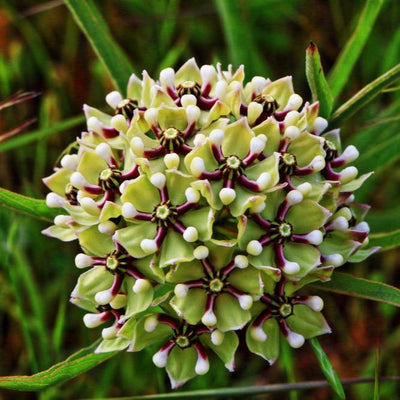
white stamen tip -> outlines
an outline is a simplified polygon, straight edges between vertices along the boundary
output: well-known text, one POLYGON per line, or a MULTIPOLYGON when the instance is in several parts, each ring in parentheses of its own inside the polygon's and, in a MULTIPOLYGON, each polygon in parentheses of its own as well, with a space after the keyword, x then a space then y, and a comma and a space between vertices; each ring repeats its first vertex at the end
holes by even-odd
POLYGON ((186 108, 186 109, 190 106, 196 106, 197 102, 197 98, 194 95, 190 94, 186 94, 181 97, 181 103, 182 107, 186 108))
POLYGON ((199 356, 195 366, 195 371, 197 375, 202 375, 206 374, 209 370, 209 363, 208 359, 205 359, 199 356))
POLYGON ((297 94, 292 94, 290 97, 286 106, 285 109, 298 110, 301 106, 303 102, 303 100, 301 96, 297 94))
POLYGON ((139 157, 143 156, 144 152, 144 144, 142 139, 138 137, 135 137, 131 140, 130 145, 132 150, 135 155, 139 157))
POLYGON ((199 260, 207 258, 209 254, 209 249, 205 246, 201 245, 194 249, 194 250, 193 254, 195 258, 199 260))
POLYGON ((213 65, 203 65, 200 69, 201 76, 203 85, 210 82, 212 79, 212 78, 216 76, 216 71, 213 65))
POLYGON ((359 153, 357 149, 354 145, 349 145, 344 151, 339 158, 341 158, 345 160, 347 162, 351 162, 357 159, 359 155, 359 153))
POLYGON ((164 164, 166 165, 167 169, 174 169, 178 168, 180 161, 179 155, 175 153, 169 153, 164 156, 164 164))
POLYGON ((114 297, 110 289, 108 289, 96 293, 95 298, 96 303, 100 304, 101 305, 109 304, 110 302, 113 298, 114 297))
POLYGON ((248 259, 246 256, 242 255, 236 255, 234 259, 235 266, 241 269, 243 269, 247 267, 249 263, 248 259))
POLYGON ((150 181, 153 185, 159 189, 165 188, 164 187, 166 183, 166 177, 163 173, 159 172, 157 172, 150 177, 150 181))
POLYGON ((114 116, 111 119, 111 126, 115 129, 120 132, 124 132, 125 133, 128 129, 128 123, 126 119, 123 115, 119 114, 114 116))
POLYGON ((148 290, 151 286, 150 282, 146 279, 137 279, 132 288, 133 292, 137 294, 143 293, 148 290))
POLYGON ((224 333, 217 329, 215 329, 211 334, 211 342, 216 346, 218 346, 222 344, 224 339, 224 333))
POLYGON ((252 78, 251 83, 253 87, 253 92, 259 94, 257 93, 261 93, 264 88, 266 84, 266 80, 264 77, 258 76, 256 76, 252 78))
POLYGON ((152 358, 153 362, 156 366, 160 368, 164 368, 166 366, 168 357, 168 351, 166 350, 162 351, 161 349, 160 351, 154 354, 152 358))
POLYGON ((320 155, 318 155, 312 160, 309 166, 316 172, 321 171, 325 166, 325 158, 320 155))
POLYGON ((321 244, 323 240, 323 236, 322 232, 318 230, 315 230, 306 235, 306 239, 309 243, 313 245, 317 245, 321 244))
POLYGON ((177 298, 185 298, 187 295, 189 288, 187 285, 181 284, 177 284, 174 289, 174 292, 177 298))
POLYGON ((185 231, 183 233, 183 237, 185 241, 190 242, 194 242, 198 240, 198 232, 196 228, 191 226, 192 227, 187 227, 185 231))
POLYGON ((108 94, 107 95, 105 99, 106 101, 110 106, 111 107, 115 109, 118 105, 123 99, 121 95, 118 91, 113 91, 108 94))
POLYGON ((100 143, 100 144, 96 146, 95 152, 107 162, 109 162, 111 157, 112 153, 110 146, 106 143, 100 143))
POLYGON ((285 126, 287 126, 296 125, 300 118, 300 114, 298 111, 294 111, 295 110, 288 112, 288 113, 285 117, 284 122, 285 126))
POLYGON ((201 113, 200 108, 194 105, 188 105, 186 109, 186 113, 188 122, 188 124, 191 124, 199 119, 201 113))
POLYGON ((194 203, 198 203, 200 199, 200 195, 198 191, 190 187, 185 190, 185 195, 188 202, 193 204, 194 203))
POLYGON ((210 134, 209 138, 210 142, 216 146, 221 146, 222 143, 224 138, 224 134, 223 130, 219 129, 214 129, 210 134))
POLYGON ((284 273, 290 275, 298 273, 300 270, 300 266, 298 263, 289 261, 286 261, 285 264, 282 269, 284 273))
POLYGON ((101 314, 88 313, 84 315, 83 320, 84 323, 86 327, 90 328, 94 328, 100 325, 104 322, 102 319, 103 315, 101 314))
POLYGON ((347 220, 345 217, 341 216, 339 216, 331 222, 330 227, 336 230, 342 231, 348 229, 349 225, 347 220))
POLYGON ((99 133, 103 132, 102 131, 102 127, 103 127, 100 121, 96 117, 92 116, 87 121, 87 126, 89 131, 93 131, 99 133))
POLYGON ((146 110, 144 116, 149 125, 157 125, 158 114, 158 110, 155 108, 150 108, 146 110))
POLYGON ((227 90, 228 85, 226 81, 219 80, 216 84, 215 87, 215 97, 220 98, 218 99, 224 98, 225 95, 227 90))
POLYGON ((64 156, 63 156, 60 163, 62 167, 71 170, 75 171, 79 163, 79 159, 77 154, 68 154, 64 156))
POLYGON ((199 177, 205 170, 205 165, 203 159, 199 157, 194 157, 190 165, 190 169, 193 175, 197 177, 199 177))
POLYGON ((71 174, 70 180, 71 184, 76 187, 78 188, 82 188, 83 186, 87 185, 87 182, 83 175, 79 172, 75 172, 71 174))
POLYGON ((337 253, 334 254, 326 255, 325 254, 326 264, 330 264, 334 266, 335 267, 341 266, 344 262, 344 258, 341 254, 337 253))
POLYGON ((102 338, 105 340, 109 340, 115 338, 118 332, 118 329, 115 324, 111 326, 103 329, 101 335, 102 333, 102 338))
POLYGON ((58 226, 68 227, 70 224, 74 222, 73 218, 71 216, 67 215, 57 215, 54 219, 54 224, 58 226))
POLYGON ((297 190, 298 190, 304 195, 302 196, 307 196, 312 190, 312 185, 308 182, 304 182, 306 183, 303 183, 298 186, 297 185, 297 190))
POLYGON ((65 203, 65 199, 61 196, 53 192, 51 192, 46 195, 46 205, 51 208, 54 208, 63 207, 64 203, 65 203))
POLYGON ((300 130, 295 126, 289 126, 285 129, 284 136, 284 137, 292 141, 298 138, 300 134, 300 130))
POLYGON ((80 269, 85 268, 91 266, 95 264, 94 260, 89 256, 83 253, 80 253, 76 255, 75 259, 75 263, 76 267, 80 269))
POLYGON ((353 166, 349 166, 341 171, 340 174, 340 182, 343 184, 347 183, 356 178, 358 172, 357 168, 353 166))
POLYGON ((92 215, 97 216, 100 214, 100 209, 94 199, 93 199, 89 197, 82 197, 79 201, 82 208, 88 213, 92 215))
POLYGON ((125 294, 118 294, 109 302, 110 306, 114 309, 119 309, 125 307, 127 303, 127 295, 125 294))
POLYGON ((140 244, 141 249, 147 254, 151 254, 156 252, 158 248, 157 245, 156 241, 151 239, 143 239, 140 244))
POLYGON ((110 236, 114 234, 117 229, 118 228, 116 224, 109 220, 99 224, 98 227, 99 232, 110 236))
POLYGON ((264 331, 261 326, 257 326, 259 327, 251 327, 250 330, 250 334, 251 336, 255 341, 262 342, 266 341, 267 337, 266 333, 264 331))
POLYGON ((147 318, 146 319, 144 323, 144 330, 149 333, 152 332, 157 328, 158 324, 158 320, 157 316, 154 315, 147 318))
POLYGON ((251 139, 250 146, 250 152, 253 154, 260 154, 264 149, 266 144, 262 139, 258 137, 255 137, 251 139))
POLYGON ((323 309, 324 303, 321 297, 317 296, 311 296, 305 301, 304 305, 305 304, 314 311, 319 312, 323 309))
POLYGON ((121 213, 123 217, 128 219, 133 218, 135 218, 138 213, 136 209, 131 202, 127 202, 123 204, 121 209, 121 213))
POLYGON ((270 186, 272 179, 271 175, 267 172, 262 172, 264 173, 261 173, 257 180, 258 181, 256 181, 260 188, 260 190, 264 190, 270 186))
POLYGON ((194 138, 194 143, 195 147, 199 147, 205 144, 207 140, 206 136, 204 134, 198 133, 200 134, 196 134, 196 136, 194 138))
POLYGON ((247 252, 251 255, 257 256, 258 255, 262 253, 263 248, 260 242, 256 240, 253 240, 249 242, 247 246, 247 252))
POLYGON ((321 117, 317 117, 314 122, 313 126, 313 130, 317 135, 323 132, 328 126, 328 121, 325 119, 321 117))
POLYGON ((362 222, 361 222, 354 227, 354 229, 360 231, 368 233, 370 232, 370 228, 368 223, 364 221, 362 222))
POLYGON ((221 201, 224 205, 228 205, 232 203, 236 197, 236 193, 234 189, 230 188, 222 188, 219 193, 219 197, 221 201))
POLYGON ((165 68, 167 69, 163 69, 160 73, 160 80, 161 84, 163 87, 167 87, 174 88, 175 86, 174 82, 175 78, 175 71, 171 68, 165 68))
POLYGON ((240 306, 243 310, 248 310, 252 307, 253 301, 252 297, 249 295, 242 295, 238 297, 238 299, 240 306))
POLYGON ((287 194, 286 198, 289 206, 292 206, 299 203, 303 201, 303 193, 298 190, 292 190, 287 194))
POLYGON ((291 330, 288 334, 287 339, 290 346, 294 348, 299 348, 304 344, 305 340, 304 336, 303 336, 292 331, 291 330))
POLYGON ((213 311, 211 310, 207 310, 209 311, 206 311, 201 319, 201 322, 205 325, 210 327, 216 325, 217 321, 217 319, 213 311))

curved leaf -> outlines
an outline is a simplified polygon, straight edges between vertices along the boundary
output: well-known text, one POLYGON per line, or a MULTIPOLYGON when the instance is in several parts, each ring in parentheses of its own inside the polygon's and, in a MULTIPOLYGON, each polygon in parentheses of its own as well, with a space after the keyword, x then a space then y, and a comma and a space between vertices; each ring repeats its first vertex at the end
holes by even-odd
POLYGON ((317 284, 313 284, 313 286, 321 290, 330 291, 341 294, 368 299, 385 303, 400 307, 400 289, 397 288, 384 283, 378 282, 356 277, 349 274, 339 272, 335 272, 332 276, 331 280, 325 283, 317 284))
POLYGON ((21 212, 29 215, 33 217, 52 222, 57 215, 66 213, 63 209, 59 208, 49 208, 44 200, 35 199, 30 197, 15 193, 5 189, 0 188, 0 207, 5 207, 15 211, 21 212))
POLYGON ((343 387, 339 378, 336 372, 333 368, 328 357, 323 350, 319 342, 315 337, 309 340, 311 346, 318 361, 322 371, 327 380, 330 384, 332 388, 338 396, 342 399, 346 398, 343 387))
POLYGON ((125 93, 126 87, 129 77, 133 73, 133 69, 127 57, 118 44, 114 40, 103 18, 97 9, 93 1, 89 0, 63 0, 71 12, 76 22, 91 44, 97 55, 109 73, 116 87, 121 93, 125 93))
POLYGON ((384 232, 370 235, 369 242, 369 246, 380 246, 382 250, 389 250, 394 248, 400 246, 400 229, 390 232, 384 232))
POLYGON ((0 388, 4 388, 22 391, 37 391, 42 390, 50 386, 64 382, 77 376, 95 367, 107 359, 115 355, 116 352, 96 354, 93 352, 98 345, 98 341, 90 346, 82 349, 72 355, 64 361, 54 365, 46 370, 30 376, 6 376, 0 377, 0 388))
POLYGON ((310 44, 306 50, 306 76, 312 95, 312 101, 314 102, 319 101, 320 105, 320 115, 325 118, 329 118, 333 104, 333 98, 328 84, 325 77, 318 49, 314 42, 310 42, 310 44))

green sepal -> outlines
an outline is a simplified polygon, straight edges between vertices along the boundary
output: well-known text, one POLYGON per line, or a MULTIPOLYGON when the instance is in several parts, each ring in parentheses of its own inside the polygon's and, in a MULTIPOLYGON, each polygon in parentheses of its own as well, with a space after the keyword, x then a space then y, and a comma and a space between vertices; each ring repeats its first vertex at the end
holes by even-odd
POLYGON ((302 335, 307 339, 327 333, 331 333, 331 330, 321 312, 317 312, 312 310, 306 305, 299 304, 293 307, 293 314, 286 319, 288 325, 291 330, 302 335))

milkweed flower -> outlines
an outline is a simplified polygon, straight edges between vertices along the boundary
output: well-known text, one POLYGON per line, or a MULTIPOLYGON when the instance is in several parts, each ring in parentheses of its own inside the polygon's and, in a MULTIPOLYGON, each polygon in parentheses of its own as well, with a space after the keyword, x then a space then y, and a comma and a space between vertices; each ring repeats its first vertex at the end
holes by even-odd
POLYGON ((87 127, 76 140, 73 152, 63 155, 53 174, 43 180, 51 192, 46 197, 48 206, 64 209, 44 233, 64 241, 78 240, 82 250, 75 258, 76 267, 83 270, 71 295, 71 301, 87 311, 83 319, 88 328, 102 327, 102 341, 96 352, 119 350, 138 351, 156 343, 160 348, 152 357, 156 366, 167 370, 173 387, 178 387, 195 376, 208 373, 212 353, 221 359, 229 370, 235 369, 234 356, 239 343, 237 332, 244 330, 247 349, 273 363, 279 356, 279 336, 283 335, 293 348, 301 347, 305 340, 331 331, 322 313, 323 299, 307 292, 307 285, 316 281, 328 281, 332 273, 367 243, 369 228, 363 220, 369 206, 354 202, 354 193, 371 174, 359 175, 357 169, 349 164, 359 156, 356 147, 341 148, 339 129, 329 130, 327 121, 318 115, 319 104, 306 102, 294 92, 291 76, 275 80, 256 77, 245 83, 243 68, 223 70, 220 65, 198 67, 194 59, 190 59, 177 71, 167 67, 155 81, 144 71, 141 79, 133 74, 129 80, 126 95, 115 91, 107 94, 108 113, 84 105, 87 127))

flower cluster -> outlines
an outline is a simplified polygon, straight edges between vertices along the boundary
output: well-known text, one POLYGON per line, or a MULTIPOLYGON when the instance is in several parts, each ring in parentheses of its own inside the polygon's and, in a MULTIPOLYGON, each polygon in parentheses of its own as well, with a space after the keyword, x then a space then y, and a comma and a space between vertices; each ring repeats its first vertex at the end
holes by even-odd
POLYGON ((368 225, 362 221, 369 207, 354 202, 354 192, 369 175, 358 176, 356 167, 345 165, 357 158, 358 152, 353 145, 341 150, 339 130, 327 131, 328 122, 318 115, 319 103, 306 104, 293 90, 291 76, 273 81, 257 76, 245 85, 243 68, 223 70, 209 65, 199 67, 192 58, 176 72, 170 68, 164 69, 156 82, 144 70, 142 80, 133 74, 129 80, 126 98, 116 90, 105 97, 110 109, 108 113, 84 105, 87 128, 76 141, 75 152, 63 156, 54 173, 43 180, 51 191, 47 197, 47 206, 65 209, 43 233, 65 241, 78 240, 83 252, 75 256, 76 267, 88 269, 80 275, 70 301, 89 312, 83 318, 88 328, 105 325, 97 352, 119 350, 138 351, 148 346, 158 346, 152 359, 157 367, 165 367, 174 388, 208 371, 210 350, 220 358, 229 370, 234 370, 234 355, 239 343, 238 330, 246 330, 245 338, 248 349, 272 363, 278 358, 280 334, 295 348, 302 346, 305 340, 331 331, 322 315, 323 302, 321 297, 296 293, 305 286, 316 281, 327 281, 336 267, 342 266, 368 239, 368 225))

